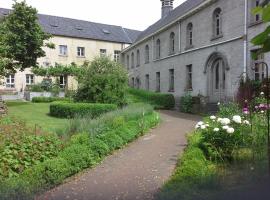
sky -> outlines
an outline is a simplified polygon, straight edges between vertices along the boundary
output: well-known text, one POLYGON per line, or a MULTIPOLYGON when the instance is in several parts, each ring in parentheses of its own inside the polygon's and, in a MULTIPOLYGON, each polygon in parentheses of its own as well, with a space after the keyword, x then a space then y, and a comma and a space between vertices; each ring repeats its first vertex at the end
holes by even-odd
MULTIPOLYGON (((161 18, 161 4, 160 0, 25 0, 28 4, 36 8, 41 14, 45 14, 65 17, 84 20, 89 21, 102 23, 114 25, 119 25, 128 28, 138 30, 143 30, 161 18)), ((14 0, 0 0, 0 7, 5 8, 11 8, 14 0)), ((174 7, 179 5, 186 0, 174 0, 174 7)))

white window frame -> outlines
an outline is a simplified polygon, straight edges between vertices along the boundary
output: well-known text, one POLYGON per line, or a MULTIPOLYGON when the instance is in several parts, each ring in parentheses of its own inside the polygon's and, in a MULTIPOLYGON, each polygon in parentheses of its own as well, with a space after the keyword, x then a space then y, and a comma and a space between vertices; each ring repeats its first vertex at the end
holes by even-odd
POLYGON ((6 88, 15 88, 15 75, 13 74, 9 75, 7 75, 6 78, 6 88))
POLYGON ((85 47, 77 47, 77 56, 80 57, 85 57, 85 47))
POLYGON ((68 56, 68 49, 67 45, 59 45, 59 55, 62 56, 68 56))
POLYGON ((61 89, 65 89, 67 82, 67 76, 60 76, 59 79, 59 85, 61 89))
POLYGON ((120 62, 120 55, 121 51, 119 50, 114 50, 114 61, 116 62, 120 62))
POLYGON ((29 85, 33 85, 34 83, 34 74, 26 74, 26 85, 28 86, 29 85))

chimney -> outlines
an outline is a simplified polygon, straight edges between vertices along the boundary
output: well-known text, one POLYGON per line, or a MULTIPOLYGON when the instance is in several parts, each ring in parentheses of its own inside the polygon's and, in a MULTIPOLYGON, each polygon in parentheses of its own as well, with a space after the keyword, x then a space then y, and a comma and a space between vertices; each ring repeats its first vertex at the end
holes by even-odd
POLYGON ((173 9, 173 1, 175 0, 161 0, 162 4, 162 18, 166 17, 173 9))

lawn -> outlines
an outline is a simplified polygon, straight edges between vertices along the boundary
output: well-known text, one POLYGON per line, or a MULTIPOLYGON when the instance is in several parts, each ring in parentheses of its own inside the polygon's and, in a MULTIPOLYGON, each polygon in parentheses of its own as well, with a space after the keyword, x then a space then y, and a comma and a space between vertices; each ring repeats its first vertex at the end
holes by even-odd
POLYGON ((67 119, 61 119, 52 117, 48 115, 49 111, 49 103, 38 103, 22 102, 16 101, 14 102, 7 102, 9 114, 10 116, 15 117, 21 119, 26 122, 27 125, 33 127, 37 126, 37 127, 42 129, 43 131, 56 132, 63 130, 69 122, 69 120, 67 119))

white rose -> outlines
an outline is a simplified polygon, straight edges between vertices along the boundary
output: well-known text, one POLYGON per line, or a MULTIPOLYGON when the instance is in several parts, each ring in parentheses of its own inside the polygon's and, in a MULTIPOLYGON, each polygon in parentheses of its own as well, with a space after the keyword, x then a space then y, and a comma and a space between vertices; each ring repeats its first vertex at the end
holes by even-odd
POLYGON ((209 124, 205 124, 206 128, 207 127, 211 126, 209 124))
POLYGON ((226 118, 224 118, 220 121, 222 125, 226 125, 230 124, 231 120, 230 122, 230 119, 226 118))
POLYGON ((203 130, 207 128, 206 125, 202 125, 201 128, 203 130))
POLYGON ((263 96, 264 94, 264 92, 262 92, 259 94, 263 96))
POLYGON ((219 132, 221 130, 218 128, 214 128, 213 132, 214 131, 215 132, 219 132))
POLYGON ((201 126, 197 125, 196 124, 195 129, 199 129, 200 127, 201 126))
POLYGON ((243 123, 247 125, 250 125, 250 122, 248 120, 244 120, 243 123))
POLYGON ((205 124, 204 123, 204 122, 201 121, 196 124, 200 126, 205 124))
POLYGON ((218 118, 217 121, 217 122, 221 122, 222 120, 222 118, 218 118))
POLYGON ((231 134, 235 132, 234 128, 228 128, 227 131, 227 133, 231 134))
POLYGON ((215 120, 217 118, 215 116, 211 116, 210 118, 211 120, 215 120))
POLYGON ((261 111, 262 115, 264 112, 265 111, 261 111))
POLYGON ((242 120, 240 116, 236 115, 237 116, 233 116, 233 121, 238 124, 241 124, 242 122, 242 120))
POLYGON ((225 125, 227 126, 223 126, 222 129, 225 130, 229 129, 229 126, 225 125))

